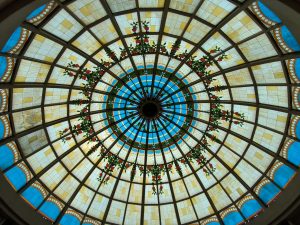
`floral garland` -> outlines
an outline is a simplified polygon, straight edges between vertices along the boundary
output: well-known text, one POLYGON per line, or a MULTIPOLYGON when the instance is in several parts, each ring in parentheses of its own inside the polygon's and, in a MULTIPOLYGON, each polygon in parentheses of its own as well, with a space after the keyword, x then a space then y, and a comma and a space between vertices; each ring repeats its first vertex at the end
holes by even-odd
MULTIPOLYGON (((113 62, 106 61, 102 60, 99 66, 92 71, 77 64, 69 63, 63 75, 73 77, 77 76, 84 81, 84 87, 81 93, 84 98, 70 102, 76 105, 83 106, 79 113, 78 124, 70 128, 66 128, 58 133, 64 142, 70 140, 72 135, 82 135, 90 141, 97 143, 89 150, 88 155, 100 150, 99 156, 107 163, 97 179, 104 184, 108 182, 114 170, 123 169, 125 173, 131 166, 130 177, 130 181, 134 180, 138 169, 140 172, 140 176, 145 173, 152 178, 152 188, 153 194, 163 194, 163 186, 162 177, 168 172, 173 173, 174 169, 182 178, 182 166, 188 166, 189 163, 197 163, 207 176, 216 171, 215 167, 209 162, 204 155, 205 151, 210 147, 207 137, 212 141, 217 141, 217 137, 210 133, 214 131, 218 132, 218 127, 222 121, 232 122, 237 125, 242 126, 244 121, 244 114, 225 110, 220 102, 221 97, 213 94, 222 90, 222 86, 212 86, 213 79, 207 69, 215 63, 210 56, 204 56, 198 60, 193 56, 187 58, 189 54, 186 50, 182 52, 178 53, 181 43, 180 39, 174 42, 170 51, 166 49, 166 42, 158 46, 155 42, 149 43, 149 22, 143 21, 141 25, 145 33, 137 34, 139 24, 136 21, 131 24, 133 33, 135 37, 135 44, 130 44, 129 49, 129 53, 131 56, 158 52, 177 59, 182 60, 187 59, 186 63, 202 80, 205 86, 209 96, 212 101, 208 128, 200 142, 181 159, 175 159, 171 162, 167 164, 161 164, 149 165, 145 167, 136 163, 126 162, 117 155, 113 154, 107 150, 100 140, 97 139, 89 113, 89 104, 91 99, 92 89, 100 82, 102 77, 106 72, 106 70, 114 64, 119 62, 128 56, 127 50, 121 48, 120 56, 118 57, 115 52, 106 47, 105 52, 113 62)), ((227 58, 218 46, 213 49, 209 51, 210 54, 220 53, 217 59, 218 63, 227 58)))

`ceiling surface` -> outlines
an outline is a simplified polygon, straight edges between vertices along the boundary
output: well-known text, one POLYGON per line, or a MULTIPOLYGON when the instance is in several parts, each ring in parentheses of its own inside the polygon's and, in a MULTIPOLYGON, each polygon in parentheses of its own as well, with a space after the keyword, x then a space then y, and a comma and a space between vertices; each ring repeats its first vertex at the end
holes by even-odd
MULTIPOLYGON (((300 124, 299 120, 300 46, 288 28, 277 15, 259 1, 225 0, 121 0, 56 0, 33 11, 7 41, 0 54, 0 167, 6 179, 23 200, 47 220, 61 225, 98 224, 174 224, 233 225, 245 222, 266 210, 293 180, 300 166, 300 124), (218 141, 209 141, 209 149, 204 153, 208 161, 204 168, 210 171, 209 162, 216 168, 215 172, 207 176, 195 161, 182 166, 182 176, 173 169, 162 176, 164 194, 153 196, 151 176, 137 174, 131 181, 130 170, 116 169, 106 185, 96 179, 106 166, 98 152, 88 154, 91 144, 83 135, 73 135, 70 141, 64 142, 59 135, 60 131, 78 124, 80 106, 72 104, 72 101, 82 98, 83 82, 75 71, 75 77, 63 76, 64 72, 70 62, 81 65, 91 70, 101 64, 101 60, 110 61, 111 65, 93 91, 89 107, 89 112, 97 138, 105 148, 124 162, 135 163, 139 166, 167 165, 177 160, 182 160, 202 140, 208 129, 212 101, 201 78, 186 64, 187 58, 181 60, 160 52, 130 56, 114 63, 107 55, 105 49, 109 48, 119 54, 122 48, 129 51, 130 45, 135 42, 131 22, 150 22, 149 43, 165 43, 169 52, 175 40, 181 40, 179 52, 186 51, 200 60, 204 54, 210 56, 216 64, 210 68, 214 85, 223 86, 222 90, 217 93, 225 110, 243 112, 246 119, 242 127, 230 122, 223 121, 218 125, 219 131, 214 133, 218 141), (129 102, 143 99, 144 93, 163 93, 164 112, 160 118, 148 121, 131 109, 127 109, 129 102), (210 52, 217 45, 228 57, 219 63, 218 56, 210 52), (118 86, 112 107, 108 101, 118 86), (164 74, 175 77, 171 82, 164 74), (132 80, 126 81, 130 75, 132 80)), ((143 32, 140 25, 138 32, 143 32)))

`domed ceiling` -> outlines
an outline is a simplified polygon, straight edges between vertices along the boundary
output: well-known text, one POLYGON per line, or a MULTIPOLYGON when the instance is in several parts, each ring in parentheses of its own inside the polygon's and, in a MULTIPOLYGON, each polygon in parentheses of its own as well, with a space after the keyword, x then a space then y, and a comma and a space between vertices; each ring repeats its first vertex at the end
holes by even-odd
POLYGON ((0 131, 0 167, 7 180, 19 195, 40 215, 56 224, 68 225, 125 224, 169 224, 234 225, 243 223, 263 212, 294 178, 300 164, 300 124, 299 120, 300 82, 300 46, 288 29, 274 13, 259 1, 227 0, 57 0, 49 3, 33 11, 12 35, 0 53, 1 100, 0 131), (221 88, 213 95, 220 100, 224 110, 242 113, 244 117, 242 126, 232 120, 222 120, 216 125, 218 129, 211 132, 215 140, 208 139, 207 149, 203 154, 206 160, 204 165, 191 161, 186 161, 192 149, 204 140, 210 128, 211 121, 210 117, 214 104, 206 83, 188 62, 189 56, 199 61, 205 55, 215 63, 208 68, 214 86, 221 88), (82 68, 93 71, 95 67, 103 69, 103 75, 91 92, 91 98, 86 102, 98 150, 90 151, 92 143, 87 136, 67 132, 77 126, 83 106, 73 103, 82 98, 85 83, 79 73, 82 68), (107 162, 100 151, 114 156, 128 167, 137 166, 136 176, 132 177, 132 169, 120 166, 112 171, 106 183, 99 179, 100 174, 105 176, 107 162), (136 37, 147 32, 147 40, 154 48, 143 54, 132 52, 132 45, 137 42, 136 37), (166 168, 174 163, 161 174, 160 182, 153 184, 153 178, 146 172, 146 168, 166 168), (108 49, 116 54, 125 56, 115 61, 107 53, 108 49), (176 50, 183 58, 170 54, 179 40, 181 45, 176 50), (64 75, 71 62, 76 65, 72 70, 72 76, 64 75), (152 189, 159 190, 163 185, 163 192, 155 195, 152 189), (220 54, 227 55, 223 60, 219 60, 220 54), (217 45, 222 52, 214 52, 217 45), (165 47, 165 51, 159 49, 160 44, 165 47))

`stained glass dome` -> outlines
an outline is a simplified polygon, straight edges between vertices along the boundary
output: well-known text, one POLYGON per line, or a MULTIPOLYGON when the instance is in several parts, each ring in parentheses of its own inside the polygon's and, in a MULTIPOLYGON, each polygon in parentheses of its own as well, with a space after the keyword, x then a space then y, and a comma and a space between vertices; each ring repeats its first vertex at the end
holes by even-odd
POLYGON ((232 225, 243 224, 264 212, 283 192, 297 174, 300 164, 300 46, 288 28, 279 17, 260 1, 239 0, 54 0, 36 9, 28 15, 7 41, 0 54, 0 168, 8 183, 25 202, 47 221, 60 225, 137 224, 165 225, 188 224, 211 225, 232 225), (224 120, 217 125, 218 130, 212 133, 217 141, 209 140, 209 147, 204 154, 207 161, 203 168, 210 172, 212 164, 216 170, 207 176, 202 167, 195 161, 181 165, 181 174, 176 173, 176 167, 165 171, 161 179, 164 190, 162 194, 153 194, 151 177, 144 173, 138 174, 132 179, 130 171, 119 167, 112 172, 109 182, 105 185, 97 179, 105 170, 106 163, 97 151, 90 153, 91 143, 85 135, 71 135, 68 141, 63 140, 59 132, 77 125, 81 107, 71 103, 83 97, 84 83, 78 76, 79 70, 74 69, 74 76, 63 76, 70 62, 91 70, 97 67, 103 67, 105 73, 92 91, 88 107, 96 138, 109 153, 117 155, 121 162, 133 164, 143 168, 159 165, 166 167, 172 162, 186 160, 187 154, 202 141, 210 127, 210 118, 213 102, 204 82, 191 68, 187 61, 188 57, 179 58, 168 53, 179 39, 181 43, 178 51, 199 60, 206 55, 215 63, 209 69, 213 84, 221 88, 216 94, 225 110, 239 112, 245 116, 243 126, 224 120), (155 51, 144 54, 130 54, 117 61, 112 60, 107 53, 107 48, 119 55, 124 51, 130 52, 136 36, 132 33, 132 24, 137 22, 137 32, 143 34, 142 21, 149 21, 149 43, 165 46, 166 51, 155 51), (210 51, 217 46, 227 55, 226 60, 217 60, 221 53, 210 51), (107 67, 102 66, 103 61, 110 63, 107 67))

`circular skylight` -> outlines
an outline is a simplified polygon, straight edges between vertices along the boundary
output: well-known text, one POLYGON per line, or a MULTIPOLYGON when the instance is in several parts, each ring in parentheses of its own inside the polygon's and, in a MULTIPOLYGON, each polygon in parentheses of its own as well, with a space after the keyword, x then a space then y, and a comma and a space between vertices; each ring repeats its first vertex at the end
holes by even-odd
POLYGON ((33 11, 12 35, 0 53, 1 104, 0 127, 0 167, 7 180, 19 195, 44 218, 56 224, 66 225, 127 224, 167 224, 234 225, 243 223, 264 211, 283 191, 297 173, 300 163, 300 93, 300 63, 299 56, 300 46, 289 30, 275 14, 259 1, 227 0, 121 0, 54 0, 33 11), (216 97, 225 112, 236 112, 244 115, 242 126, 232 119, 219 121, 216 130, 211 129, 211 117, 216 97), (93 71, 96 67, 104 70, 101 79, 90 92, 90 99, 84 99, 85 83, 80 75, 83 68, 93 71), (91 132, 97 143, 96 147, 89 137, 83 133, 70 132, 82 118, 82 105, 77 102, 82 100, 87 108, 87 116, 92 125, 91 132), (207 66, 211 85, 220 89, 212 95, 207 82, 189 63, 190 58, 201 63, 204 55, 214 63, 207 66), (154 47, 145 53, 133 52, 137 35, 147 35, 147 43, 154 47), (110 173, 108 183, 98 176, 107 176, 107 159, 103 153, 117 157, 121 163, 110 173), (205 142, 207 147, 203 153, 204 164, 187 160, 194 150, 205 142), (159 183, 153 183, 153 172, 156 168, 161 170, 159 183), (71 69, 71 76, 63 75, 71 63, 80 65, 71 69), (176 55, 171 53, 179 40, 180 44, 176 55), (108 49, 121 57, 116 60, 109 54, 108 49), (154 194, 153 186, 157 192, 162 185, 163 193, 154 194), (227 55, 226 59, 220 60, 220 54, 227 55), (218 46, 222 52, 213 51, 218 46))

